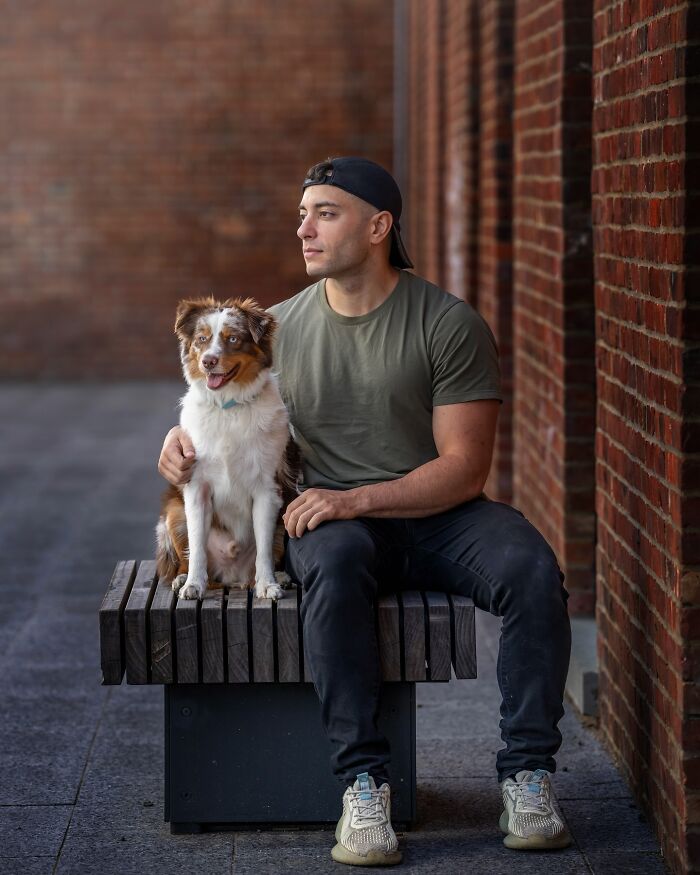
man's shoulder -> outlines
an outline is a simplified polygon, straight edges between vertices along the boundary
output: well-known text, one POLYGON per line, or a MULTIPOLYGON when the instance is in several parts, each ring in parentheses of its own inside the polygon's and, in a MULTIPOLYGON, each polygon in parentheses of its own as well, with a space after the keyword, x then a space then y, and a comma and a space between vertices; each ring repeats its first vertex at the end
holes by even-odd
POLYGON ((293 316, 301 310, 305 309, 315 301, 319 283, 316 282, 289 298, 275 304, 267 308, 268 312, 270 313, 279 321, 285 320, 293 316))
POLYGON ((426 316, 433 322, 441 320, 446 314, 450 314, 449 318, 463 320, 470 320, 478 316, 477 311, 465 300, 418 275, 406 273, 406 280, 412 306, 413 308, 420 301, 423 305, 426 316))

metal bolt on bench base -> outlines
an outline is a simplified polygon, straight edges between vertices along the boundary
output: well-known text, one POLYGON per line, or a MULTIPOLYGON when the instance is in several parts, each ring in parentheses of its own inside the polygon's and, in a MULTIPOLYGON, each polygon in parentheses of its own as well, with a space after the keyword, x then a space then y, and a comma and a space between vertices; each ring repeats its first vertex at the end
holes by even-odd
MULTIPOLYGON (((312 685, 268 684, 182 684, 165 686, 165 820, 171 822, 171 832, 177 833, 267 825, 322 824, 335 823, 340 815, 343 788, 330 772, 330 748, 321 724, 319 703, 312 685)), ((416 819, 415 776, 415 683, 384 683, 379 724, 391 743, 392 817, 395 823, 411 824, 416 819)))

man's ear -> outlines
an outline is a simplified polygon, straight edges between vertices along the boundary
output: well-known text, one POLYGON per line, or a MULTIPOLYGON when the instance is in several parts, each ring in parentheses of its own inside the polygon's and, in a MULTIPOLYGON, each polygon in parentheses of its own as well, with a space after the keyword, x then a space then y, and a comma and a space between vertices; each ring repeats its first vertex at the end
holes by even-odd
POLYGON ((199 299, 189 299, 180 301, 177 307, 174 331, 181 339, 188 339, 192 337, 199 317, 206 311, 216 308, 217 305, 213 298, 201 298, 199 299))
POLYGON ((374 243, 379 243, 389 235, 393 222, 393 217, 389 211, 381 211, 373 216, 373 226, 372 235, 374 243))

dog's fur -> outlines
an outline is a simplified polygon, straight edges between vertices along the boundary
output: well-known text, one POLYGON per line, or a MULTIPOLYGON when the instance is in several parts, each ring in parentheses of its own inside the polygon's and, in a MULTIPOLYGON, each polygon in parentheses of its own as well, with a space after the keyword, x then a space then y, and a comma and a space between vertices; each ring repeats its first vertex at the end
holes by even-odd
POLYGON ((192 478, 184 487, 170 487, 164 495, 161 515, 157 527, 157 572, 184 599, 202 598, 211 579, 226 585, 251 586, 254 574, 255 596, 277 599, 284 595, 274 568, 283 551, 280 507, 293 496, 294 473, 290 468, 291 443, 288 416, 272 370, 272 342, 276 324, 274 318, 250 298, 223 302, 205 298, 180 302, 174 329, 179 340, 182 366, 189 389, 183 399, 180 423, 193 440, 196 457, 192 478))

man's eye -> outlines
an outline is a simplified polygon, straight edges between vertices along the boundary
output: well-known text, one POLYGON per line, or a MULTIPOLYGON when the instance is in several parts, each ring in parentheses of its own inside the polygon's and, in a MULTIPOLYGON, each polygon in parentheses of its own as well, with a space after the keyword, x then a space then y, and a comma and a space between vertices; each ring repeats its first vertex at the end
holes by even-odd
POLYGON ((327 211, 322 211, 318 214, 322 217, 333 217, 335 214, 333 212, 327 211))

